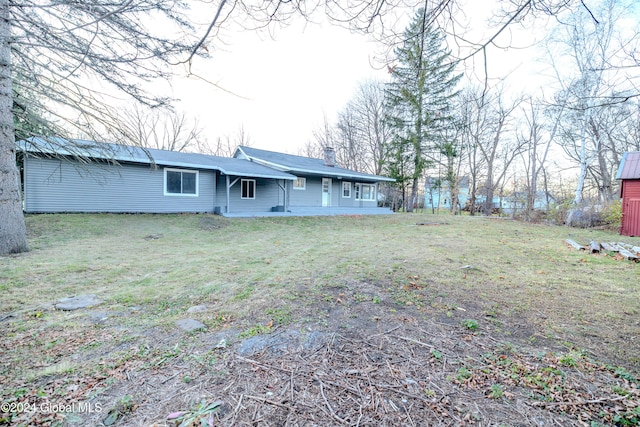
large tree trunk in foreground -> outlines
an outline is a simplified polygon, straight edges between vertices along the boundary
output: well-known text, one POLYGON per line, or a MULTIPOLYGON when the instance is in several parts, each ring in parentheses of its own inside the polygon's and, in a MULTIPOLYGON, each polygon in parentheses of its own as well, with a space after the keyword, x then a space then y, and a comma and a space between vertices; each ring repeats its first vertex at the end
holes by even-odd
POLYGON ((26 234, 26 228, 21 203, 19 173, 16 163, 16 152, 12 109, 13 101, 12 89, 11 66, 9 8, 9 0, 0 0, 0 219, 0 254, 24 252, 28 250, 26 234))

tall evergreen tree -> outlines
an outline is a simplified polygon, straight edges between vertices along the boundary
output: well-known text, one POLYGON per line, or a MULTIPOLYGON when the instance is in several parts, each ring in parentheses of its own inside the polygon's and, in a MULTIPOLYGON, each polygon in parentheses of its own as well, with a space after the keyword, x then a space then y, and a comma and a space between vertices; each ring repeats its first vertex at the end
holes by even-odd
POLYGON ((444 36, 431 24, 428 9, 420 8, 413 20, 404 32, 404 43, 394 50, 398 63, 391 71, 391 81, 387 86, 387 98, 388 118, 393 134, 389 149, 389 171, 399 184, 409 183, 411 186, 409 199, 405 201, 406 210, 410 212, 417 200, 418 186, 428 165, 428 153, 436 149, 442 137, 443 130, 452 125, 451 111, 453 98, 457 95, 455 88, 462 75, 455 73, 456 62, 451 60, 450 52, 444 45, 444 36))

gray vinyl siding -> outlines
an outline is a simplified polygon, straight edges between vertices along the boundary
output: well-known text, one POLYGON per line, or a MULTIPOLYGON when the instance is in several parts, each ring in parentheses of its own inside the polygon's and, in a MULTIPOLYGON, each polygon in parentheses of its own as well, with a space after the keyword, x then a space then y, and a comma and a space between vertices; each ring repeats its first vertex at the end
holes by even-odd
MULTIPOLYGON (((293 189, 293 183, 288 183, 289 203, 290 207, 318 207, 322 206, 322 177, 314 177, 306 176, 306 186, 305 190, 301 190, 293 189)), ((301 174, 300 177, 304 177, 301 174)))
POLYGON ((81 164, 73 160, 40 158, 27 156, 25 160, 25 212, 128 212, 165 213, 188 212, 213 212, 216 171, 200 170, 198 180, 198 196, 184 196, 164 195, 164 167, 152 168, 148 165, 129 164, 117 165, 102 163, 81 164))
MULTIPOLYGON (((241 178, 230 175, 229 180, 232 184, 237 178, 237 182, 231 187, 229 196, 230 200, 230 213, 249 212, 270 212, 273 207, 284 204, 284 196, 283 191, 278 184, 283 185, 283 181, 281 180, 254 178, 241 178), (255 199, 241 199, 241 179, 251 179, 256 180, 255 199)), ((216 205, 220 210, 221 213, 226 213, 226 175, 219 175, 217 185, 218 190, 216 200, 216 205)))
MULTIPOLYGON (((289 203, 291 207, 322 207, 322 177, 312 176, 306 176, 306 186, 305 190, 294 190, 292 182, 288 183, 289 203)), ((331 207, 349 207, 370 208, 377 207, 377 201, 364 201, 355 199, 355 185, 356 181, 340 180, 333 178, 332 184, 331 207), (342 197, 342 181, 351 182, 351 197, 347 198, 342 197)), ((303 177, 303 175, 298 176, 303 177)))

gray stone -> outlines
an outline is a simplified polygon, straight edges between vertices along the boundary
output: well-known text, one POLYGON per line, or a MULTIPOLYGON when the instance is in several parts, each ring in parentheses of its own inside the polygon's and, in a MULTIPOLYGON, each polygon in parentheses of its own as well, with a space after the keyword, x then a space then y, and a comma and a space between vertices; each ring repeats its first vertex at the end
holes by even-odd
POLYGON ((288 330, 279 333, 264 335, 258 335, 247 339, 243 341, 237 351, 238 354, 245 356, 251 356, 260 353, 269 352, 275 355, 302 350, 301 339, 301 333, 295 330, 288 330))
POLYGON ((241 331, 234 328, 230 328, 210 334, 206 337, 202 337, 210 347, 211 350, 220 350, 226 348, 228 348, 241 331))
POLYGON ((80 295, 74 297, 64 298, 60 300, 55 304, 55 308, 59 310, 71 311, 74 310, 91 307, 101 304, 102 302, 101 300, 97 299, 96 295, 90 294, 80 295))
POLYGON ((187 313, 197 313, 204 312, 208 310, 208 307, 205 305, 198 305, 190 307, 187 311, 187 313))
POLYGON ((314 352, 329 344, 332 338, 331 336, 321 332, 315 331, 307 335, 304 344, 304 350, 311 352, 314 352))
POLYGON ((108 318, 108 313, 104 312, 94 311, 88 313, 89 318, 92 323, 96 323, 97 324, 105 322, 108 318))
POLYGON ((175 322, 176 326, 183 330, 187 332, 193 332, 199 330, 205 330, 207 326, 197 320, 191 319, 182 319, 175 322))

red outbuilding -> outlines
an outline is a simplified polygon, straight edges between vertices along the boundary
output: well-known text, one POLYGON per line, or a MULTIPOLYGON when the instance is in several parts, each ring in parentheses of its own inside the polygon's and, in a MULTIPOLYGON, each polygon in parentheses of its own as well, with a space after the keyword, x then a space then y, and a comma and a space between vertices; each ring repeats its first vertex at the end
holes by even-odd
POLYGON ((640 236, 640 151, 628 152, 623 155, 617 174, 616 179, 620 180, 620 192, 622 200, 622 217, 620 234, 628 236, 640 236))

